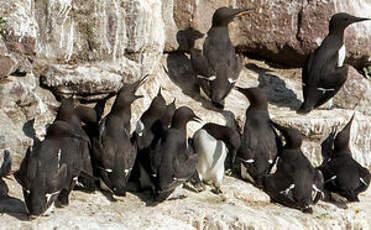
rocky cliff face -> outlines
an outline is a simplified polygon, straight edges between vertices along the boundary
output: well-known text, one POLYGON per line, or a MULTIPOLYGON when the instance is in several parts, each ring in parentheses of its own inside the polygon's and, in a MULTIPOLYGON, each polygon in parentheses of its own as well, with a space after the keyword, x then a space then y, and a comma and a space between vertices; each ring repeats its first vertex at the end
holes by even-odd
MULTIPOLYGON (((255 8, 255 10, 247 16, 242 17, 230 26, 232 39, 234 43, 240 50, 272 61, 290 66, 301 66, 307 55, 317 47, 328 33, 328 23, 332 13, 345 12, 362 17, 371 17, 371 3, 363 0, 348 1, 344 0, 330 0, 320 1, 298 0, 287 1, 273 0, 220 0, 188 1, 166 0, 163 7, 167 33, 166 50, 172 51, 180 48, 175 39, 178 30, 185 30, 190 27, 205 34, 210 27, 213 11, 222 6, 230 6, 238 8, 255 8)), ((371 61, 370 35, 371 21, 354 25, 347 29, 345 38, 348 49, 348 62, 360 68, 371 61)))
MULTIPOLYGON (((146 74, 150 74, 149 81, 138 91, 146 97, 136 101, 132 108, 132 126, 137 121, 161 85, 165 96, 169 102, 177 97, 177 106, 188 105, 204 120, 243 127, 244 113, 249 103, 242 95, 233 90, 226 100, 225 111, 215 111, 207 99, 202 97, 194 84, 194 74, 187 54, 183 52, 195 45, 199 47, 204 33, 209 29, 212 14, 219 6, 255 7, 255 13, 234 22, 230 28, 233 41, 239 50, 292 66, 301 64, 306 55, 318 45, 327 32, 329 16, 334 12, 345 11, 355 15, 371 17, 371 4, 361 0, 351 1, 272 1, 206 0, 200 1, 186 0, 97 0, 93 3, 83 0, 11 0, 0 0, 0 16, 7 22, 0 25, 0 150, 9 148, 15 160, 13 170, 17 169, 27 147, 33 144, 32 138, 44 136, 45 125, 53 121, 59 103, 56 98, 72 95, 91 101, 119 89, 122 81, 133 81, 146 74)), ((48 229, 55 220, 61 228, 80 228, 99 229, 105 224, 111 228, 149 228, 153 227, 191 229, 265 228, 270 225, 272 229, 307 228, 312 224, 318 228, 324 226, 342 228, 369 228, 371 196, 369 192, 361 197, 362 203, 351 205, 348 210, 339 210, 331 204, 321 203, 313 216, 304 215, 299 212, 269 204, 268 198, 262 193, 246 183, 227 177, 225 187, 226 195, 220 197, 207 193, 199 195, 183 190, 190 198, 179 201, 168 201, 154 208, 144 208, 144 201, 132 195, 120 202, 110 203, 99 193, 93 194, 73 193, 72 203, 68 208, 56 211, 55 215, 29 223, 20 222, 10 216, 0 217, 2 223, 9 223, 5 228, 48 229)), ((355 159, 371 170, 371 114, 370 109, 371 83, 351 67, 348 81, 332 102, 333 110, 327 110, 330 104, 305 116, 297 115, 294 110, 298 108, 302 99, 300 69, 289 69, 245 58, 238 85, 244 87, 260 86, 267 92, 270 104, 269 109, 274 121, 298 128, 304 136, 305 142, 301 148, 316 166, 322 161, 320 144, 332 129, 340 130, 356 110, 356 117, 352 127, 351 148, 355 159)), ((352 26, 347 32, 348 62, 359 68, 371 60, 371 41, 370 21, 352 26)), ((11 195, 21 199, 20 188, 10 181, 11 195)), ((189 136, 203 124, 190 123, 189 136)))

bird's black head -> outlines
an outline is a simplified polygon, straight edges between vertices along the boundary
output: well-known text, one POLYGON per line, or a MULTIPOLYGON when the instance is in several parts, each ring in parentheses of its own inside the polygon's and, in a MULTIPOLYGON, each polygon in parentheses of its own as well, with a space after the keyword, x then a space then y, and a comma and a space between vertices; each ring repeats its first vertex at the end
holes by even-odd
POLYGON ((256 87, 252 88, 247 88, 235 87, 235 89, 236 89, 247 97, 250 102, 250 106, 258 109, 262 109, 266 110, 268 106, 268 101, 266 96, 263 90, 259 88, 256 87))
POLYGON ((56 120, 60 120, 68 122, 75 124, 80 124, 80 120, 76 113, 75 112, 75 102, 73 96, 71 96, 71 97, 67 99, 63 99, 57 113, 56 120))
POLYGON ((163 96, 162 95, 162 88, 160 87, 156 96, 153 100, 151 104, 156 105, 154 106, 161 105, 159 106, 166 105, 166 102, 163 96))
POLYGON ((144 121, 144 125, 148 125, 151 126, 156 119, 162 114, 166 111, 166 102, 161 93, 161 86, 160 88, 157 95, 156 96, 152 101, 149 107, 142 115, 140 119, 143 123, 144 121))
POLYGON ((337 135, 334 141, 334 152, 347 151, 349 151, 349 143, 351 127, 352 123, 354 119, 354 114, 348 123, 337 135))
POLYGON ((284 148, 289 149, 300 149, 302 142, 302 135, 297 129, 289 127, 285 127, 280 125, 273 122, 271 122, 273 126, 279 130, 281 132, 285 139, 286 143, 284 147, 284 148))
POLYGON ((131 84, 127 83, 123 83, 123 85, 121 89, 119 91, 113 106, 113 108, 117 109, 119 108, 126 107, 130 105, 136 100, 143 97, 143 95, 135 95, 135 93, 140 86, 144 84, 147 78, 147 75, 139 80, 131 84))
POLYGON ((162 113, 166 108, 166 102, 164 98, 161 93, 161 87, 160 87, 156 96, 152 101, 149 110, 153 112, 151 113, 162 113))
POLYGON ((160 120, 162 124, 168 127, 170 125, 172 118, 174 115, 176 110, 176 106, 175 104, 176 100, 174 99, 172 103, 168 104, 166 107, 166 109, 160 120))
POLYGON ((214 12, 212 20, 212 25, 215 26, 226 26, 236 17, 242 16, 247 14, 248 12, 252 10, 252 8, 240 9, 235 9, 227 7, 223 7, 219 8, 214 12))
POLYGON ((330 32, 332 32, 339 31, 339 32, 343 31, 350 25, 354 23, 360 22, 362 21, 371 20, 371 19, 367 18, 356 17, 348 14, 346 13, 337 13, 332 16, 329 24, 329 28, 330 32))
POLYGON ((172 119, 172 127, 182 127, 188 123, 190 121, 202 122, 202 119, 195 115, 195 114, 192 109, 188 108, 190 107, 183 106, 179 108, 175 111, 175 112, 172 119))
POLYGON ((170 117, 172 117, 174 114, 176 110, 176 99, 174 99, 171 103, 167 105, 167 112, 170 117))

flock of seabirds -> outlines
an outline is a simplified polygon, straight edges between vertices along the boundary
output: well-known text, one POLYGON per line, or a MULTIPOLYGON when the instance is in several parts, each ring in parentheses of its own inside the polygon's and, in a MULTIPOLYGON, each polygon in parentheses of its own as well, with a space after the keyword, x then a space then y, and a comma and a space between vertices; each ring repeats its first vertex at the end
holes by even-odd
MULTIPOLYGON (((19 168, 14 174, 16 181, 22 186, 24 199, 28 214, 31 219, 44 214, 54 203, 61 208, 69 204, 69 193, 76 187, 88 192, 102 189, 115 196, 125 196, 130 181, 137 184, 138 191, 151 190, 153 197, 153 203, 157 204, 167 199, 176 188, 186 182, 192 184, 197 192, 205 190, 204 182, 213 186, 212 192, 217 194, 222 193, 221 186, 226 170, 237 172, 238 176, 261 189, 270 196, 271 202, 277 203, 312 214, 312 207, 321 198, 329 201, 342 203, 359 201, 358 194, 366 190, 370 183, 370 172, 354 160, 349 148, 350 130, 354 115, 347 125, 336 135, 333 131, 325 141, 329 149, 329 157, 316 169, 301 151, 302 135, 298 130, 278 125, 270 120, 267 99, 263 91, 258 88, 242 88, 234 86, 242 67, 240 58, 236 54, 228 33, 228 24, 235 18, 246 14, 253 9, 235 9, 223 7, 216 10, 212 19, 212 26, 208 32, 202 51, 194 49, 191 53, 191 60, 194 68, 198 75, 198 84, 216 107, 223 108, 225 98, 233 88, 245 95, 251 103, 246 111, 246 120, 242 134, 234 128, 208 122, 194 134, 193 138, 187 138, 187 122, 202 120, 187 106, 176 108, 175 101, 167 105, 161 93, 161 87, 149 107, 142 115, 133 134, 130 130, 131 104, 143 96, 135 95, 136 91, 145 81, 146 77, 132 84, 123 83, 108 114, 102 118, 106 101, 111 95, 100 101, 92 108, 79 104, 75 104, 72 98, 62 100, 55 120, 47 129, 45 139, 29 148, 19 168)), ((329 25, 329 34, 315 51, 309 55, 302 71, 302 77, 304 101, 297 112, 305 114, 325 103, 337 93, 347 79, 348 68, 345 64, 344 30, 353 23, 371 19, 355 17, 345 13, 339 13, 332 16, 329 25)), ((4 150, 4 161, 0 170, 0 178, 9 174, 11 166, 10 151, 4 150)), ((3 179, 0 179, 0 197, 7 197, 8 188, 3 179)))

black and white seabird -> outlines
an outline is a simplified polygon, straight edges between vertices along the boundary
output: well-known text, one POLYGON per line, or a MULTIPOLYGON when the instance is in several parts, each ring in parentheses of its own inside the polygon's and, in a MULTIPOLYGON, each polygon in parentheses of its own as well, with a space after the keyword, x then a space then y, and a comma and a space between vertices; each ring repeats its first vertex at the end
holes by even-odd
POLYGON ((132 143, 130 139, 130 130, 131 104, 136 100, 143 97, 142 95, 135 95, 137 89, 145 82, 146 78, 145 77, 131 84, 124 83, 117 96, 109 114, 100 122, 99 129, 99 133, 97 138, 93 138, 93 150, 94 166, 99 175, 101 188, 118 196, 126 196, 126 191, 127 183, 133 167, 137 153, 136 142, 132 143))
POLYGON ((312 53, 308 57, 303 67, 302 72, 303 95, 304 101, 297 112, 303 114, 309 113, 313 109, 317 108, 332 98, 340 89, 344 84, 347 78, 348 72, 348 67, 344 63, 346 53, 346 49, 344 43, 344 30, 350 25, 357 22, 365 21, 371 19, 357 17, 344 13, 338 13, 333 15, 329 24, 329 33, 320 46, 312 53))
POLYGON ((195 151, 199 156, 199 160, 197 166, 197 171, 199 178, 199 182, 212 182, 215 188, 212 191, 217 194, 221 193, 221 186, 225 170, 225 161, 228 154, 230 160, 229 165, 232 167, 236 153, 240 146, 240 134, 232 128, 212 123, 207 123, 200 129, 193 134, 193 144, 195 151))
POLYGON ((352 158, 352 153, 349 147, 351 125, 354 118, 354 114, 353 116, 347 125, 337 135, 334 141, 334 148, 327 161, 322 164, 319 168, 322 172, 325 180, 325 189, 330 192, 330 200, 339 201, 334 198, 332 193, 338 194, 351 202, 359 202, 358 194, 365 191, 368 187, 370 183, 371 177, 369 170, 363 167, 352 158))
POLYGON ((176 110, 172 119, 171 127, 166 132, 163 138, 158 142, 155 150, 151 156, 151 162, 152 174, 154 178, 155 190, 155 199, 158 203, 164 200, 174 191, 177 186, 182 184, 190 179, 195 173, 198 160, 198 156, 195 152, 192 146, 187 139, 187 135, 186 126, 189 121, 195 121, 199 122, 201 119, 195 115, 191 109, 185 106, 183 106, 176 110))
POLYGON ((199 50, 193 49, 191 51, 191 59, 194 70, 198 76, 198 81, 201 88, 217 108, 224 108, 224 100, 234 86, 234 85, 238 78, 242 67, 242 61, 240 57, 236 55, 235 50, 229 36, 228 25, 235 18, 246 14, 252 9, 234 9, 226 7, 223 7, 216 10, 212 19, 212 25, 207 33, 207 37, 203 45, 203 49, 202 54, 199 50))
POLYGON ((252 183, 258 187, 262 187, 262 179, 265 174, 269 173, 281 145, 281 141, 272 126, 268 110, 268 103, 265 93, 259 88, 244 88, 236 87, 236 89, 247 97, 250 101, 250 105, 246 111, 246 116, 243 134, 241 137, 241 146, 237 155, 238 161, 241 162, 241 177, 246 180, 252 183))
POLYGON ((320 171, 314 168, 306 156, 302 152, 300 148, 302 143, 302 136, 300 132, 293 128, 287 128, 279 125, 272 123, 282 134, 285 138, 286 144, 278 154, 277 163, 277 171, 273 174, 266 175, 263 180, 263 189, 270 197, 272 202, 278 203, 293 208, 298 209, 306 213, 313 213, 312 205, 317 203, 323 193, 323 177, 320 171))

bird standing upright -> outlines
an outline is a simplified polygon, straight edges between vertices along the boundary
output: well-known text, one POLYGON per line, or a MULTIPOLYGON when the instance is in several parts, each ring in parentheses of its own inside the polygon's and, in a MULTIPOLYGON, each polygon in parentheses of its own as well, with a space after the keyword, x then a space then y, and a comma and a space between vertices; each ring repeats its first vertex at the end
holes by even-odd
POLYGON ((371 175, 368 169, 361 166, 358 162, 353 159, 349 146, 351 126, 354 118, 354 114, 353 116, 346 126, 338 133, 334 141, 333 140, 334 148, 330 154, 330 158, 320 166, 318 168, 322 171, 325 181, 324 187, 330 199, 340 204, 343 203, 344 207, 347 206, 342 202, 338 202, 341 200, 336 200, 333 193, 336 193, 345 198, 351 202, 359 202, 358 193, 364 192, 369 186, 371 179, 371 175))
POLYGON ((241 176, 242 178, 251 182, 258 187, 262 187, 262 180, 265 175, 270 172, 278 152, 281 147, 281 143, 279 138, 273 127, 272 127, 268 109, 268 101, 263 91, 259 88, 244 88, 236 87, 236 89, 247 97, 250 101, 250 105, 246 111, 246 119, 243 132, 241 138, 241 145, 237 155, 239 162, 241 162, 241 176))
POLYGON ((313 213, 312 205, 317 203, 323 193, 323 177, 320 171, 314 168, 308 159, 301 150, 302 136, 298 130, 281 126, 272 122, 273 125, 279 130, 286 140, 286 144, 278 154, 277 163, 277 171, 273 174, 266 175, 263 180, 263 190, 270 196, 271 202, 278 203, 293 208, 298 209, 306 213, 313 213))
POLYGON ((108 191, 117 196, 125 196, 127 183, 133 167, 137 153, 136 143, 132 143, 130 139, 130 130, 131 108, 132 103, 136 100, 143 97, 142 95, 135 95, 137 89, 146 81, 147 76, 131 84, 124 83, 117 96, 109 114, 100 122, 98 137, 93 137, 93 152, 94 166, 100 177, 100 184, 102 189, 108 191))
POLYGON ((303 67, 302 72, 303 95, 304 101, 297 112, 301 114, 305 114, 327 102, 329 100, 337 93, 344 84, 347 78, 348 68, 344 63, 346 53, 346 49, 344 43, 344 31, 351 24, 371 19, 357 17, 344 13, 339 13, 332 16, 329 25, 329 33, 320 46, 312 53, 308 57, 303 67))
POLYGON ((194 121, 201 122, 200 118, 196 116, 190 108, 184 106, 177 109, 174 114, 172 119, 171 128, 167 130, 165 134, 159 142, 157 143, 155 151, 150 155, 151 172, 154 179, 155 189, 155 200, 158 202, 164 201, 175 189, 179 185, 190 179, 195 173, 198 160, 198 155, 194 151, 193 147, 187 139, 187 130, 186 126, 189 121, 194 121))
POLYGON ((216 10, 212 19, 212 25, 207 33, 207 37, 203 45, 203 53, 195 49, 191 49, 191 59, 193 68, 198 75, 198 83, 202 89, 216 107, 220 108, 224 108, 224 100, 234 86, 235 83, 239 76, 242 66, 242 61, 240 57, 236 56, 235 50, 232 44, 229 34, 228 25, 235 18, 239 16, 245 15, 252 9, 234 9, 226 7, 223 7, 216 10))

